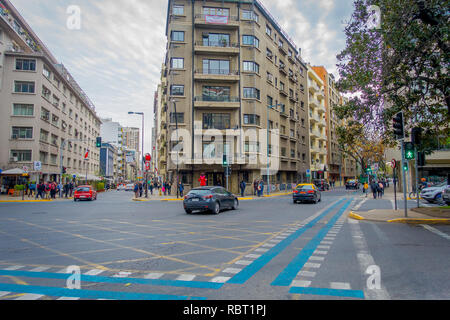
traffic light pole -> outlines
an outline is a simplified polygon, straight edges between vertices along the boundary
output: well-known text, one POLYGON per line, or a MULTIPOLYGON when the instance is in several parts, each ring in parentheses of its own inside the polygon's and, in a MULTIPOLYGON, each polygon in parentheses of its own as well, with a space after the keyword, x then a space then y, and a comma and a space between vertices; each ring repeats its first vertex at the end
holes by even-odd
POLYGON ((404 151, 404 139, 402 139, 401 142, 401 146, 402 162, 403 180, 403 188, 404 202, 404 206, 405 218, 407 218, 408 217, 407 213, 408 207, 407 209, 406 184, 406 174, 405 165, 406 161, 404 151))
POLYGON ((415 150, 415 175, 416 179, 415 180, 416 190, 417 204, 417 208, 420 208, 420 204, 419 197, 420 197, 419 192, 419 185, 418 168, 418 152, 416 147, 415 150))

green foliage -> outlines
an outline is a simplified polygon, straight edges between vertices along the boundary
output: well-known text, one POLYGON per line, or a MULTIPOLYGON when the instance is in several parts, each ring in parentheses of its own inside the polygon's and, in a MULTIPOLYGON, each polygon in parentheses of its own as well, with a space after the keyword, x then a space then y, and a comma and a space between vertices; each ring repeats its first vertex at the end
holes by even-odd
MULTIPOLYGON (((341 120, 350 118, 364 124, 364 130, 368 133, 379 132, 385 142, 390 143, 394 141, 392 126, 392 119, 396 113, 403 110, 405 117, 405 130, 409 133, 412 127, 418 126, 424 129, 424 141, 431 141, 439 137, 446 138, 450 136, 450 79, 447 72, 450 64, 449 36, 450 22, 449 0, 355 0, 353 16, 345 29, 347 41, 346 48, 337 56, 340 76, 338 87, 341 92, 354 95, 345 105, 336 107, 336 113, 341 120), (376 4, 381 10, 381 28, 369 29, 366 24, 369 17, 368 7, 376 4)), ((433 143, 429 142, 428 147, 433 143)))
POLYGON ((96 190, 99 191, 104 191, 105 187, 105 184, 103 182, 99 182, 98 184, 97 182, 96 190))
POLYGON ((25 186, 23 185, 15 185, 14 190, 19 191, 25 190, 25 186))

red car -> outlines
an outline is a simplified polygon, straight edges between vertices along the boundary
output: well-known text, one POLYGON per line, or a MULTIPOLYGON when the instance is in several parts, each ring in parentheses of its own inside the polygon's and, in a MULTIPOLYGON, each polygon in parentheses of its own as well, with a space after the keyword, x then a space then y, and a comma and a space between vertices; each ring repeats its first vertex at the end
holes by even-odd
POLYGON ((74 196, 74 201, 81 200, 88 200, 90 201, 97 200, 97 193, 92 187, 92 186, 87 185, 85 186, 80 186, 75 189, 74 196))

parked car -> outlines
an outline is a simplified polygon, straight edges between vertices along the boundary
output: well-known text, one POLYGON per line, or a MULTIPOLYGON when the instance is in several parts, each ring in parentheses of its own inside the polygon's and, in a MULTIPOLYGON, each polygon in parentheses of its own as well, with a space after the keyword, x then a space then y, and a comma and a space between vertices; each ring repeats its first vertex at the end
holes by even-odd
POLYGON ((359 189, 360 185, 359 187, 359 182, 356 180, 348 180, 345 185, 346 189, 346 190, 351 189, 355 189, 355 190, 359 189))
POLYGON ((323 179, 317 179, 313 181, 314 185, 321 191, 329 190, 330 188, 330 187, 327 181, 323 179))
POLYGON ((127 191, 134 191, 134 184, 128 184, 126 185, 124 190, 127 191))
POLYGON ((429 202, 430 203, 438 203, 442 201, 442 199, 443 191, 450 186, 446 182, 434 186, 432 187, 424 188, 420 194, 420 197, 429 202))
POLYGON ((239 204, 237 197, 222 187, 201 187, 190 190, 188 194, 184 198, 183 205, 186 213, 189 214, 195 211, 210 211, 215 214, 219 214, 221 210, 226 208, 235 210, 238 208, 239 204))
POLYGON ((80 186, 75 189, 74 196, 74 200, 75 202, 81 200, 88 200, 90 201, 97 200, 97 193, 92 187, 92 186, 87 185, 85 186, 80 186))
POLYGON ((447 186, 442 193, 442 200, 448 205, 450 205, 450 187, 448 186, 447 186))
POLYGON ((117 191, 124 191, 125 189, 125 185, 123 184, 121 184, 117 186, 117 191))
POLYGON ((321 193, 319 189, 316 186, 312 185, 304 185, 297 187, 293 192, 293 202, 294 204, 298 202, 302 203, 302 202, 306 201, 310 202, 317 203, 321 201, 321 193))

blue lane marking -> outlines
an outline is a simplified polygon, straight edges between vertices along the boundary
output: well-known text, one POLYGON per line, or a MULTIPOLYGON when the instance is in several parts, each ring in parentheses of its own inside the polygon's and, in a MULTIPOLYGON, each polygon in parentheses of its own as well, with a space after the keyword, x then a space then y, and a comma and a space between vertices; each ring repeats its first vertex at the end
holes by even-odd
POLYGON ((34 286, 10 284, 0 284, 0 291, 19 293, 30 293, 58 297, 76 297, 90 299, 102 299, 125 300, 207 300, 203 297, 195 297, 171 295, 146 293, 125 292, 107 291, 88 290, 80 289, 82 290, 62 288, 39 286, 34 286))
POLYGON ((328 296, 347 297, 357 298, 364 299, 364 292, 360 290, 338 289, 324 288, 302 287, 291 287, 289 293, 299 294, 320 295, 328 296))
MULTIPOLYGON (((172 280, 156 279, 127 278, 118 278, 101 276, 83 275, 80 275, 80 281, 106 283, 121 283, 128 284, 126 283, 162 286, 169 286, 193 288, 212 289, 220 289, 223 285, 223 283, 219 283, 195 281, 172 280)), ((4 270, 0 270, 0 275, 5 276, 18 276, 34 278, 58 279, 62 279, 66 280, 71 274, 52 273, 44 272, 18 271, 4 270)))
POLYGON ((303 267, 310 257, 313 254, 317 247, 329 231, 339 218, 346 210, 349 206, 353 200, 349 200, 338 212, 329 222, 326 226, 321 229, 317 234, 300 252, 282 272, 278 276, 272 283, 271 285, 278 286, 289 286, 298 273, 303 267))
POLYGON ((302 227, 268 251, 258 258, 253 263, 246 267, 237 274, 234 277, 227 281, 227 283, 238 284, 243 284, 274 258, 276 256, 306 231, 311 228, 319 221, 327 215, 345 200, 341 199, 326 210, 319 216, 310 222, 306 225, 302 227))

